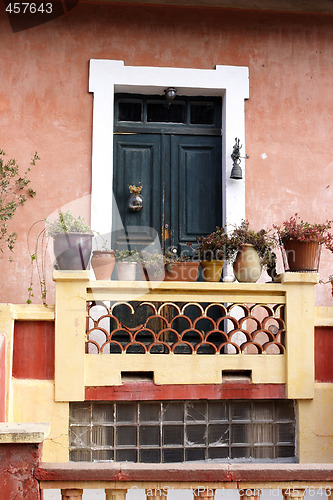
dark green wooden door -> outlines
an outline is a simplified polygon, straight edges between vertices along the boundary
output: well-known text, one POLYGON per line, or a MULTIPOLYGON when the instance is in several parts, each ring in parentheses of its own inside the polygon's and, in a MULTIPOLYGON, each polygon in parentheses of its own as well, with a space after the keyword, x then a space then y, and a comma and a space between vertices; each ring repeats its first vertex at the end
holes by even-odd
POLYGON ((113 249, 127 249, 128 243, 132 247, 141 250, 154 242, 161 232, 161 218, 163 210, 163 193, 161 169, 161 141, 159 135, 149 134, 122 134, 114 136, 114 172, 113 191, 114 195, 113 214, 113 249), (129 185, 139 186, 140 182, 143 187, 142 194, 144 201, 143 210, 136 212, 130 211, 128 204, 130 194, 129 185))
POLYGON ((222 225, 222 209, 221 136, 213 136, 153 133, 143 133, 125 134, 121 133, 114 136, 114 174, 113 243, 114 248, 124 248, 129 239, 131 247, 142 249, 148 245, 152 245, 158 235, 163 251, 176 247, 179 253, 188 250, 186 242, 195 242, 197 237, 213 231, 217 225, 222 225), (143 185, 142 194, 144 199, 143 208, 140 212, 133 212, 128 209, 129 184, 143 185))
POLYGON ((221 174, 221 137, 205 136, 189 136, 177 135, 171 137, 170 188, 169 219, 171 228, 169 241, 166 241, 166 246, 176 246, 179 253, 186 250, 187 242, 195 242, 198 236, 207 234, 214 230, 216 226, 222 224, 221 174))

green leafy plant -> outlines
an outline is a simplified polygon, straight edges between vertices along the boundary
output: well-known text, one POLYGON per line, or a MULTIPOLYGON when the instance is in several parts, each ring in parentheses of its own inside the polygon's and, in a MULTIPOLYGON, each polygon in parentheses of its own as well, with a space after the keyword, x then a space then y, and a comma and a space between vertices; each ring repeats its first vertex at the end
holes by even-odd
POLYGON ((328 220, 324 223, 311 223, 304 221, 295 212, 295 215, 291 216, 288 220, 284 221, 281 226, 273 225, 274 229, 275 229, 280 240, 282 243, 284 239, 293 240, 303 242, 317 242, 321 244, 324 244, 327 249, 333 252, 333 235, 328 231, 331 229, 333 221, 328 220))
POLYGON ((171 272, 174 264, 176 263, 183 262, 187 262, 192 260, 192 257, 188 254, 184 254, 180 255, 175 251, 167 251, 164 256, 164 263, 168 272, 171 272))
POLYGON ((0 150, 0 251, 3 252, 6 247, 12 252, 14 248, 17 237, 17 232, 9 232, 7 223, 14 218, 16 211, 19 207, 24 205, 29 197, 34 197, 36 193, 29 185, 31 181, 29 177, 32 169, 40 159, 36 151, 31 161, 29 166, 21 175, 20 168, 15 159, 9 159, 5 158, 6 154, 3 150, 0 150))
POLYGON ((59 213, 59 217, 54 221, 47 221, 47 226, 48 234, 53 238, 56 234, 63 233, 91 233, 90 227, 85 223, 84 219, 80 216, 75 216, 69 211, 59 213))
POLYGON ((259 256, 262 265, 266 267, 268 271, 275 269, 276 261, 276 256, 272 249, 277 245, 276 238, 272 235, 270 230, 262 229, 258 231, 251 229, 249 221, 243 220, 238 227, 237 225, 230 235, 230 248, 234 255, 235 255, 242 245, 247 244, 253 245, 259 256))
MULTIPOLYGON (((229 236, 224 228, 216 227, 215 231, 206 236, 202 236, 197 239, 198 246, 195 250, 197 255, 200 260, 205 260, 209 261, 214 260, 221 260, 228 261, 232 258, 234 251, 229 236)), ((190 246, 192 244, 187 244, 190 246)))
POLYGON ((140 252, 138 252, 136 248, 132 250, 115 250, 115 258, 117 262, 141 262, 141 256, 140 252))

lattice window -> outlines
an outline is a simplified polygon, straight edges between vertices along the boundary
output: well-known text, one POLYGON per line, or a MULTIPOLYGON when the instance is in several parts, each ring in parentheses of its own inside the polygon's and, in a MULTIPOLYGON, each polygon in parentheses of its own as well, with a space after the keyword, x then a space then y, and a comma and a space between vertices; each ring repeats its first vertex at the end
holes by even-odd
POLYGON ((296 427, 294 401, 178 401, 128 402, 99 402, 71 403, 70 408, 70 461, 100 461, 107 460, 158 463, 215 460, 215 461, 269 459, 293 461, 295 456, 295 439, 296 427))
POLYGON ((197 303, 174 303, 136 302, 115 302, 108 307, 102 302, 88 302, 88 317, 87 344, 89 353, 137 353, 166 354, 172 352, 176 354, 237 354, 241 352, 253 354, 281 354, 285 352, 284 341, 285 331, 284 306, 280 304, 231 304, 227 306, 220 303, 207 304, 197 303))

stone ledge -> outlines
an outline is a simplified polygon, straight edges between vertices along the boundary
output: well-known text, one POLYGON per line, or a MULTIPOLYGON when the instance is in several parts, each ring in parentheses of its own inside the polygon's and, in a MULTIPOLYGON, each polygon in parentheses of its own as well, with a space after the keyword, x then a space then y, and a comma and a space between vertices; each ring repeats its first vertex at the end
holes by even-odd
POLYGON ((13 444, 36 443, 40 443, 44 441, 50 430, 50 423, 0 423, 0 444, 13 444))
POLYGON ((42 481, 117 481, 117 488, 126 488, 126 483, 137 482, 177 483, 180 488, 182 483, 187 485, 191 483, 195 484, 212 482, 221 483, 234 483, 249 482, 253 483, 264 482, 270 483, 291 481, 322 482, 333 482, 333 464, 282 464, 277 463, 267 464, 263 463, 251 464, 233 464, 223 463, 217 464, 197 463, 157 464, 107 463, 70 462, 61 464, 43 463, 35 470, 35 477, 42 481))

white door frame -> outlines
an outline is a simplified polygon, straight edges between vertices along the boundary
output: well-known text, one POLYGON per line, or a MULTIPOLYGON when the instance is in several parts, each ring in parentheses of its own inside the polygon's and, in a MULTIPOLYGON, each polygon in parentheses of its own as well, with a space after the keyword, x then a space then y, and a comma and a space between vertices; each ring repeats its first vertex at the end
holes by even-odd
POLYGON ((243 179, 239 180, 230 179, 232 164, 231 155, 236 137, 239 138, 245 152, 245 119, 244 100, 249 98, 249 72, 247 67, 229 66, 216 66, 214 70, 181 68, 125 66, 124 61, 91 59, 90 65, 89 91, 94 93, 93 116, 92 166, 91 227, 102 235, 111 234, 113 201, 112 189, 113 183, 113 141, 114 119, 114 92, 163 95, 166 88, 175 87, 178 95, 222 96, 222 103, 222 198, 224 202, 225 221, 227 225, 238 224, 245 216, 245 172, 243 159, 243 179))

